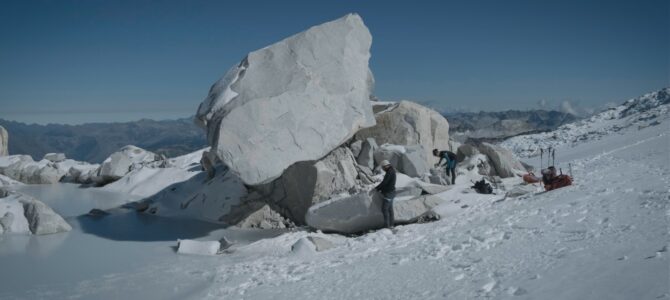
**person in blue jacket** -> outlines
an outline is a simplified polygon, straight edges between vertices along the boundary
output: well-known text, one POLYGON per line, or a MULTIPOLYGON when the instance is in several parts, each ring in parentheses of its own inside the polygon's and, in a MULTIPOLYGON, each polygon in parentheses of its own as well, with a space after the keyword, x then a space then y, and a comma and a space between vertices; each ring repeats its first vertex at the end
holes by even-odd
POLYGON ((437 149, 433 149, 433 155, 440 158, 438 162, 434 167, 446 167, 446 174, 448 177, 451 172, 451 185, 455 184, 456 174, 455 170, 457 161, 457 157, 455 153, 446 150, 444 151, 440 151, 437 149), (446 161, 441 165, 443 159, 446 161))

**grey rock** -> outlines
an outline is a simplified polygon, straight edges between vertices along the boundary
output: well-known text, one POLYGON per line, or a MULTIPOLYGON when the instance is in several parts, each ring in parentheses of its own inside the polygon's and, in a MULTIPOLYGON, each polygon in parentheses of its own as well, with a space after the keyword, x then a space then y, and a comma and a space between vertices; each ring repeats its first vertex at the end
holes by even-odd
POLYGON ((322 237, 312 236, 308 236, 307 239, 315 245, 315 250, 318 252, 325 251, 335 247, 334 243, 328 239, 322 237))
POLYGON ((314 254, 317 250, 315 244, 313 243, 308 239, 304 237, 299 239, 292 245, 291 250, 292 253, 298 255, 310 255, 314 254))
POLYGON ((494 145, 487 143, 482 143, 478 148, 480 152, 484 154, 488 157, 495 172, 495 174, 503 178, 514 177, 518 173, 524 172, 525 168, 513 154, 508 150, 499 146, 494 145))
POLYGON ((426 195, 418 197, 407 200, 394 201, 394 215, 396 223, 404 224, 417 222, 420 218, 429 212, 438 205, 444 201, 440 198, 433 195, 426 195))
MULTIPOLYGON (((310 208, 306 216, 306 222, 310 227, 327 232, 336 232, 349 234, 362 232, 373 229, 381 228, 383 225, 383 217, 381 213, 381 198, 378 193, 371 191, 360 193, 346 197, 334 199, 314 206, 310 208)), ((396 197, 394 204, 395 221, 402 224, 416 222, 431 211, 431 209, 440 204, 443 200, 437 196, 429 195, 424 195, 412 198, 408 197, 396 197)))
POLYGON ((337 20, 319 25, 274 44, 250 53, 221 79, 213 85, 208 96, 201 104, 196 115, 198 124, 206 128, 209 143, 219 158, 248 185, 259 185, 268 183, 277 178, 290 166, 298 162, 318 160, 348 140, 362 128, 373 126, 375 122, 369 98, 374 83, 368 65, 370 56, 371 36, 359 15, 350 14, 337 20))
POLYGON ((104 183, 115 181, 126 175, 129 172, 146 164, 155 162, 160 160, 160 157, 153 153, 132 145, 129 145, 122 148, 108 157, 101 165, 98 171, 98 178, 104 183))
POLYGON ((375 111, 379 111, 375 114, 377 125, 360 131, 356 135, 356 139, 364 139, 372 136, 380 144, 409 145, 422 145, 425 152, 426 165, 432 165, 432 149, 449 149, 449 124, 447 120, 437 112, 431 109, 409 101, 402 101, 391 105, 386 104, 382 107, 375 106, 375 111))
POLYGON ((270 206, 266 204, 256 211, 252 213, 248 216, 235 225, 241 228, 250 228, 267 229, 286 228, 292 226, 290 221, 286 220, 278 213, 270 208, 270 206))
POLYGON ((457 156, 457 160, 458 162, 462 162, 467 158, 479 153, 479 152, 475 146, 468 144, 464 144, 457 148, 457 153, 456 151, 457 156))
POLYGON ((422 145, 416 145, 404 146, 384 144, 375 152, 374 157, 377 164, 379 164, 384 160, 388 160, 398 171, 411 177, 422 177, 425 173, 429 172, 429 168, 427 162, 424 149, 422 145))
POLYGON ((50 234, 70 231, 72 228, 61 216, 56 213, 49 207, 47 205, 40 201, 25 195, 24 195, 18 200, 23 204, 25 218, 27 219, 31 233, 38 235, 50 234))
POLYGON ((5 128, 1 126, 0 127, 0 156, 5 156, 9 155, 8 149, 8 145, 9 135, 5 128))
POLYGON ((349 147, 353 155, 353 156, 357 158, 361 152, 362 149, 362 145, 363 141, 359 140, 355 140, 357 141, 352 142, 349 147))
POLYGON ((375 151, 379 148, 374 138, 366 138, 362 143, 361 147, 361 151, 357 157, 357 163, 361 166, 365 167, 371 170, 373 170, 375 166, 375 162, 374 155, 375 151))
POLYGON ((358 171, 352 154, 347 147, 339 147, 322 159, 318 161, 299 162, 289 167, 282 176, 269 184, 251 187, 258 194, 258 198, 269 202, 281 209, 282 215, 288 216, 295 224, 305 224, 304 216, 310 206, 329 199, 334 195, 347 192, 357 187, 358 183, 357 179, 358 171))
POLYGON ((216 170, 215 171, 214 165, 215 159, 215 155, 209 151, 204 151, 201 158, 200 163, 202 168, 207 174, 207 178, 208 180, 214 178, 216 170))

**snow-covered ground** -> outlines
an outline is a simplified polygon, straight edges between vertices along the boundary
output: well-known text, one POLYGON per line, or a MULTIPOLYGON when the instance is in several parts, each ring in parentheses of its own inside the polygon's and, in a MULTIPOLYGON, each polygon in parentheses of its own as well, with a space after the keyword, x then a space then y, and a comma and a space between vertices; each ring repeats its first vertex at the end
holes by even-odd
MULTIPOLYGON (((566 173, 568 162, 572 165, 575 185, 558 190, 506 199, 501 195, 481 195, 469 191, 469 176, 460 176, 455 187, 440 195, 448 202, 436 209, 444 216, 437 222, 399 226, 396 232, 382 230, 355 237, 296 231, 257 241, 249 232, 216 230, 202 223, 187 225, 178 220, 120 213, 96 220, 64 215, 74 228, 70 233, 39 237, 4 236, 0 242, 0 299, 58 299, 63 298, 108 299, 124 298, 173 299, 454 299, 492 298, 501 299, 669 299, 670 269, 668 262, 668 202, 670 198, 670 141, 667 114, 658 118, 661 124, 643 128, 633 126, 562 149, 558 166, 566 173), (175 253, 176 239, 217 240, 223 235, 239 242, 229 253, 213 256, 180 255, 175 253), (292 245, 307 235, 329 238, 336 246, 323 252, 291 251, 292 245)), ((36 195, 59 212, 59 206, 45 198, 50 193, 36 195)), ((540 164, 534 157, 527 163, 540 164)), ((271 234, 257 231, 253 234, 271 234)))
MULTIPOLYGON (((580 121, 564 125, 553 131, 544 133, 525 135, 511 138, 503 142, 501 145, 511 150, 521 157, 533 157, 541 155, 540 149, 559 148, 565 148, 600 139, 606 136, 614 134, 630 134, 629 129, 642 129, 647 127, 660 125, 663 119, 667 119, 670 111, 670 88, 665 88, 658 91, 646 94, 637 98, 631 99, 619 105, 580 121)), ((563 155, 559 151, 558 156, 563 155)))

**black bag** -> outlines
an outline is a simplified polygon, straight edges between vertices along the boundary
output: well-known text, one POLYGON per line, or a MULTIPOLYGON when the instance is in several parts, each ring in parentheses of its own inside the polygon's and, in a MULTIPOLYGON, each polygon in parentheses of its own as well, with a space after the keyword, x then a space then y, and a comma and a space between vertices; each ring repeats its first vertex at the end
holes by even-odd
POLYGON ((477 193, 484 194, 491 194, 493 193, 493 189, 489 183, 487 183, 483 178, 482 180, 475 182, 475 183, 472 187, 477 193))

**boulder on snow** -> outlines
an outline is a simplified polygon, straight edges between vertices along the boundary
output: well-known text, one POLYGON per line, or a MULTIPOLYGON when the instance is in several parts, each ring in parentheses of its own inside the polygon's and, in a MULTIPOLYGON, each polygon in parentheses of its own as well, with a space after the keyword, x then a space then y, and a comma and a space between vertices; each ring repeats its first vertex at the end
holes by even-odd
POLYGON ((362 143, 360 152, 357 157, 357 161, 358 165, 366 167, 370 170, 373 170, 375 166, 374 152, 378 150, 378 146, 374 138, 366 138, 362 143))
POLYGON ((422 145, 425 153, 424 157, 427 165, 432 165, 432 149, 436 148, 442 150, 449 149, 449 125, 446 119, 437 112, 431 109, 409 101, 400 101, 402 102, 390 104, 375 105, 375 111, 376 125, 372 127, 359 131, 356 135, 356 139, 374 138, 380 144, 409 145, 422 145))
POLYGON ((202 168, 207 174, 207 178, 210 179, 214 178, 215 174, 215 170, 214 166, 216 159, 215 161, 215 156, 212 152, 208 151, 203 151, 202 156, 200 162, 202 168))
POLYGON ((468 144, 463 144, 457 148, 457 153, 456 151, 457 158, 457 162, 462 162, 468 157, 470 157, 478 153, 480 153, 479 152, 475 146, 468 144))
POLYGON ((319 25, 274 44, 248 54, 241 63, 231 68, 225 76, 213 85, 208 96, 200 105, 196 115, 196 122, 206 128, 209 143, 219 158, 248 185, 258 185, 268 183, 277 178, 290 166, 297 162, 318 160, 348 140, 362 128, 373 126, 375 122, 369 98, 373 84, 373 78, 367 64, 370 57, 371 35, 359 15, 350 14, 337 20, 319 25))
POLYGON ((282 214, 297 224, 305 224, 304 216, 310 206, 328 199, 337 194, 350 192, 358 186, 357 177, 358 173, 353 156, 349 149, 345 147, 339 147, 319 161, 308 161, 296 163, 288 168, 281 177, 268 184, 251 187, 254 194, 251 198, 267 201, 279 209, 282 214))
POLYGON ((378 148, 374 155, 375 162, 379 165, 384 160, 388 160, 398 171, 411 177, 423 177, 429 170, 424 149, 422 145, 411 145, 407 146, 384 144, 378 148))
POLYGON ((221 247, 220 241, 204 241, 190 240, 186 239, 184 240, 178 240, 177 253, 186 254, 209 255, 216 255, 221 247))
POLYGON ((28 184, 49 184, 58 182, 66 175, 67 171, 62 168, 59 168, 57 164, 44 160, 36 162, 28 155, 14 155, 3 158, 3 162, 0 166, 0 173, 15 180, 28 184))
POLYGON ((235 225, 241 228, 250 228, 267 229, 286 228, 292 226, 291 222, 282 217, 279 213, 273 210, 269 205, 265 204, 259 209, 257 211, 252 213, 241 221, 235 225))
POLYGON ((42 202, 24 194, 16 192, 7 192, 5 197, 0 198, 0 231, 4 233, 12 233, 33 234, 42 235, 70 231, 71 227, 63 218, 42 202))
POLYGON ((486 155, 489 159, 494 170, 495 170, 495 174, 503 178, 513 177, 524 172, 525 168, 520 162, 512 153, 512 152, 502 147, 483 142, 478 148, 479 152, 486 155))
POLYGON ((325 251, 327 250, 335 247, 334 243, 328 239, 322 237, 314 236, 308 236, 307 239, 315 245, 315 248, 317 252, 325 251))
POLYGON ((30 197, 26 196, 19 201, 23 204, 24 211, 24 215, 28 222, 30 230, 33 234, 39 235, 56 233, 70 231, 72 228, 61 216, 55 213, 52 209, 42 202, 30 197))
POLYGON ((298 255, 309 255, 313 254, 317 251, 316 247, 317 246, 305 237, 299 239, 292 245, 291 250, 292 253, 298 255))
POLYGON ((425 179, 425 181, 436 185, 443 185, 441 186, 447 185, 451 182, 447 179, 445 168, 432 168, 429 170, 429 174, 425 179))
POLYGON ((63 179, 63 181, 84 184, 89 184, 94 182, 97 177, 98 168, 101 166, 97 164, 90 164, 82 162, 78 162, 77 164, 70 166, 67 173, 63 179))
POLYGON ((404 224, 417 222, 418 221, 435 207, 444 201, 436 195, 425 195, 405 200, 401 199, 398 201, 394 201, 394 207, 393 205, 395 223, 404 224))
MULTIPOLYGON (((373 191, 355 194, 351 196, 333 199, 313 206, 309 209, 306 217, 306 221, 309 226, 325 232, 337 232, 350 234, 383 227, 383 216, 381 212, 381 206, 382 200, 380 194, 373 191)), ((394 214, 396 223, 410 223, 419 221, 422 216, 429 213, 432 209, 444 200, 436 196, 428 195, 414 197, 396 197, 394 201, 394 214)))
POLYGON ((99 168, 98 173, 99 180, 103 183, 107 183, 112 181, 116 181, 134 169, 141 167, 144 164, 155 162, 160 160, 160 157, 153 153, 132 145, 127 145, 111 155, 103 162, 99 168))
POLYGON ((65 154, 63 153, 48 153, 44 155, 43 159, 53 162, 61 162, 65 160, 66 158, 65 154))
POLYGON ((9 155, 8 148, 8 140, 9 138, 8 133, 4 127, 0 126, 0 156, 5 156, 9 155))

